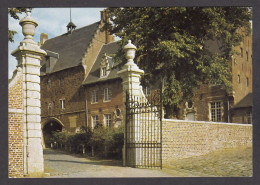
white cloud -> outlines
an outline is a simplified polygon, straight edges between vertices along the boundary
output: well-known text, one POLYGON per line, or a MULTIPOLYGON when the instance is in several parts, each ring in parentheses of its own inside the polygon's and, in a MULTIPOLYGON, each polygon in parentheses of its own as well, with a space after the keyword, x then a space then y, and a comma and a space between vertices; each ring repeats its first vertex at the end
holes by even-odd
MULTIPOLYGON (((41 33, 47 33, 49 38, 55 37, 62 34, 66 32, 67 28, 66 27, 70 20, 70 8, 34 8, 32 11, 31 16, 37 21, 38 25, 34 38, 35 42, 39 42, 41 33)), ((100 11, 105 8, 72 8, 72 22, 79 28, 91 24, 100 20, 100 11)), ((8 22, 8 26, 10 30, 15 30, 19 33, 14 36, 15 43, 9 43, 8 50, 9 48, 9 61, 8 65, 9 69, 9 77, 12 76, 12 72, 10 75, 10 72, 14 70, 17 64, 16 59, 10 54, 13 50, 17 48, 19 44, 23 39, 22 30, 19 24, 19 20, 15 20, 9 17, 8 22)), ((19 15, 20 18, 26 17, 24 13, 19 15)))

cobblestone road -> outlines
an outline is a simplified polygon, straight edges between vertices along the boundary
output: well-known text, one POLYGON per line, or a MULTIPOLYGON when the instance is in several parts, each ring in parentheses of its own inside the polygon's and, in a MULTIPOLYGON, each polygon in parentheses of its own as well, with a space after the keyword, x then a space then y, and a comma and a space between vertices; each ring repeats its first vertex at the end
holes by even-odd
POLYGON ((50 178, 64 178, 69 177, 67 178, 80 177, 164 177, 183 176, 179 172, 175 171, 166 172, 161 170, 147 169, 142 169, 126 167, 122 167, 121 162, 117 161, 105 160, 95 160, 87 158, 74 155, 69 155, 66 153, 60 151, 49 149, 45 149, 44 152, 45 168, 45 172, 50 174, 50 178))

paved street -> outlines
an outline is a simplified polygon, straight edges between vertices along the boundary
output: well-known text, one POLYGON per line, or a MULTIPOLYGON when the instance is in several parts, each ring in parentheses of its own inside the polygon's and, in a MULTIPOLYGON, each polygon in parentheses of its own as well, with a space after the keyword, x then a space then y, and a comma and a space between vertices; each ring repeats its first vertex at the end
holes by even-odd
POLYGON ((64 152, 50 149, 45 149, 44 151, 45 169, 45 173, 50 173, 50 178, 64 178, 69 177, 67 178, 80 177, 172 177, 172 175, 161 170, 147 169, 141 169, 126 167, 122 167, 122 163, 118 161, 104 160, 96 160, 82 157, 75 155, 69 155, 64 152))

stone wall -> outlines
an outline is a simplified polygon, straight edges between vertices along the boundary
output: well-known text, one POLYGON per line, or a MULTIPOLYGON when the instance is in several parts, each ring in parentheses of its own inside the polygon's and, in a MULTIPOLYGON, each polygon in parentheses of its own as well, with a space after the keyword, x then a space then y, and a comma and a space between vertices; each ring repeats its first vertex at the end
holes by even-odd
POLYGON ((186 158, 206 154, 212 151, 219 150, 227 148, 233 148, 241 146, 245 146, 252 147, 252 125, 247 124, 219 123, 213 122, 191 121, 163 119, 162 136, 163 151, 162 153, 163 165, 167 165, 167 161, 178 159, 186 158))
POLYGON ((9 177, 23 177, 23 100, 23 80, 21 71, 16 71, 13 77, 10 81, 8 91, 9 89, 8 98, 8 133, 9 137, 8 144, 8 156, 9 160, 8 163, 8 167, 9 177))

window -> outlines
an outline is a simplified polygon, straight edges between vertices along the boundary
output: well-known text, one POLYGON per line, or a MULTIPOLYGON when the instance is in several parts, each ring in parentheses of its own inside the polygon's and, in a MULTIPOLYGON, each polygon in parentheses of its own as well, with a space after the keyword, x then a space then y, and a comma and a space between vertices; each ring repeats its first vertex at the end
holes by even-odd
POLYGON ((106 67, 103 67, 102 70, 102 77, 105 76, 107 76, 107 71, 106 67))
POLYGON ((246 60, 248 61, 249 58, 248 53, 246 50, 246 60))
POLYGON ((144 94, 146 95, 150 95, 151 91, 150 93, 150 87, 145 87, 144 90, 144 94))
POLYGON ((249 78, 247 76, 246 80, 247 88, 249 85, 249 78))
POLYGON ((210 113, 211 121, 220 122, 221 120, 221 115, 222 109, 221 102, 211 102, 210 105, 210 113))
POLYGON ((193 105, 193 102, 192 101, 188 101, 187 103, 187 107, 191 109, 193 105))
POLYGON ((93 129, 99 124, 98 115, 93 115, 92 118, 92 127, 93 129))
POLYGON ((60 78, 60 87, 64 86, 64 78, 60 78))
POLYGON ((60 100, 60 105, 61 109, 65 109, 65 100, 63 99, 60 100))
POLYGON ((52 112, 52 103, 49 103, 48 106, 48 113, 51 114, 52 112))
POLYGON ((110 101, 111 99, 111 92, 110 88, 105 88, 104 91, 104 101, 110 101))
POLYGON ((239 48, 241 49, 241 57, 243 57, 243 48, 239 48))
POLYGON ((237 63, 237 60, 235 58, 234 60, 234 65, 238 64, 237 63))
POLYGON ((97 103, 98 101, 98 91, 97 90, 93 90, 92 93, 92 101, 90 102, 94 103, 97 103))
POLYGON ((112 123, 111 116, 111 114, 105 114, 104 117, 104 123, 106 127, 107 128, 111 127, 112 123))
POLYGON ((247 115, 247 122, 248 124, 252 124, 252 112, 249 112, 247 115))
POLYGON ((238 75, 238 83, 240 83, 240 75, 238 75))
POLYGON ((51 79, 48 79, 48 83, 47 81, 48 84, 48 87, 51 88, 51 79))

